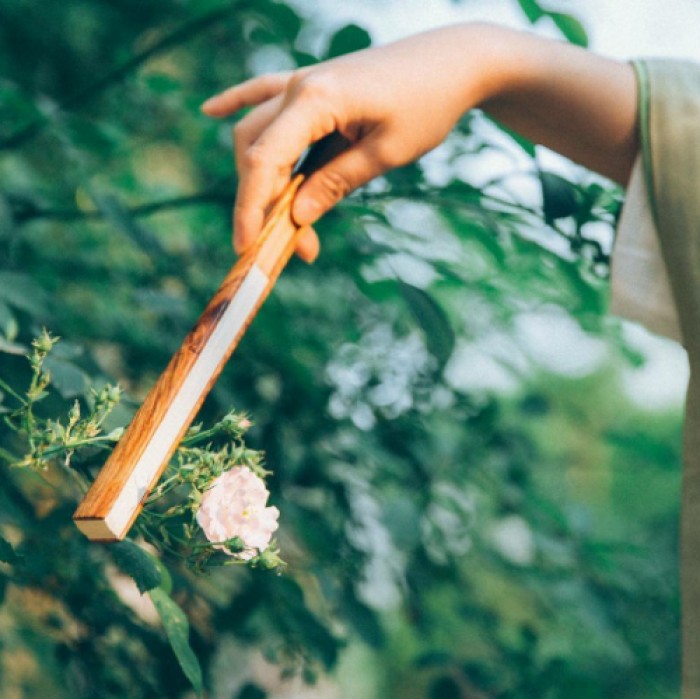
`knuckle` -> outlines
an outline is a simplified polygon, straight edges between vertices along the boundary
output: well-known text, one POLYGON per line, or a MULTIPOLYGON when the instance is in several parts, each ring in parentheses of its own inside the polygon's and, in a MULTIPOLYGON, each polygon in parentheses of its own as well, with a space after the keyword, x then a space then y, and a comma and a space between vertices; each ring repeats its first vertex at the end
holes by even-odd
POLYGON ((340 200, 349 194, 354 188, 352 184, 346 175, 334 169, 328 168, 320 171, 316 175, 318 184, 324 193, 328 203, 334 203, 340 200))
POLYGON ((246 140, 247 136, 247 130, 246 126, 243 121, 240 121, 232 127, 232 133, 233 141, 236 146, 240 146, 246 140))
POLYGON ((377 140, 368 151, 368 158, 382 170, 392 169, 404 164, 404 160, 400 157, 400 150, 395 143, 387 140, 377 140))
POLYGON ((300 79, 296 87, 296 92, 300 98, 312 101, 331 101, 335 93, 335 82, 331 75, 327 73, 312 73, 300 79))
POLYGON ((265 164, 267 156, 262 147, 254 144, 244 151, 242 160, 246 167, 252 169, 257 169, 261 167, 265 164))

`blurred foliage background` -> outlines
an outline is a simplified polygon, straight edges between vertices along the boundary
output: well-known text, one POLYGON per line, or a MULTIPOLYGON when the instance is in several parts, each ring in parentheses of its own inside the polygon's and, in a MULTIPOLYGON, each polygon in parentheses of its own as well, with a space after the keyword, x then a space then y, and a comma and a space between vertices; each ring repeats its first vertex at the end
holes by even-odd
MULTIPOLYGON (((248 411, 255 423, 250 442, 267 453, 274 502, 281 510, 280 545, 290 567, 283 576, 232 568, 198 578, 171 561, 175 597, 190 619, 192 645, 202 664, 208 696, 224 699, 281 698, 292 684, 298 696, 419 699, 677 697, 678 615, 676 552, 680 412, 643 409, 620 390, 619 369, 644 360, 627 342, 618 322, 605 316, 610 239, 622 196, 609 182, 572 167, 570 177, 543 170, 534 149, 477 113, 468 115, 440 150, 355 194, 319 224, 324 251, 313 267, 293 260, 204 407, 203 416, 215 420, 232 408, 248 411), (572 338, 570 355, 548 364, 537 351, 561 334, 572 338), (468 172, 493 155, 506 165, 497 177, 474 184, 468 172)), ((0 5, 0 378, 18 391, 28 384, 27 346, 44 326, 64 338, 50 361, 55 386, 42 409, 64 416, 74 398, 88 401, 88 388, 119 380, 129 398, 109 419, 124 425, 233 262, 229 232, 234 183, 229 127, 201 117, 197 107, 205 97, 257 71, 303 65, 369 45, 371 37, 361 26, 321 26, 308 8, 266 0, 121 0, 117 2, 1 0, 0 5)), ((60 473, 37 476, 1 464, 0 535, 14 546, 0 554, 0 696, 97 699, 194 696, 156 620, 115 567, 106 547, 86 543, 69 520, 78 495, 62 485, 60 473)), ((567 14, 551 18, 568 39, 585 45, 585 29, 567 14)), ((534 0, 518 2, 532 23, 547 14, 534 0)), ((12 460, 13 436, 0 425, 3 460, 12 460)), ((0 409, 12 409, 12 396, 4 391, 0 409)))

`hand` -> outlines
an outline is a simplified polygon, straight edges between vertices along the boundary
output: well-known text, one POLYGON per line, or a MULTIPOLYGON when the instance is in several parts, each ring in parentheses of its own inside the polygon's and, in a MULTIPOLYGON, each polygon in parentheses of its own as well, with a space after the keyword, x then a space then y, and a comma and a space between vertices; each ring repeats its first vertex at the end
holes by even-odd
MULTIPOLYGON (((440 143, 463 113, 485 96, 483 85, 491 73, 484 64, 488 65, 487 37, 477 31, 477 25, 461 25, 415 36, 388 46, 362 51, 297 71, 262 76, 239 84, 206 101, 201 109, 212 117, 226 117, 246 107, 256 107, 234 126, 234 141, 239 183, 234 213, 234 246, 239 253, 249 246, 260 232, 266 211, 288 182, 293 165, 306 147, 336 129, 352 143, 349 148, 304 181, 295 199, 292 214, 299 226, 310 226, 346 194, 389 169, 411 162, 440 143), (478 67, 464 59, 465 40, 484 59, 478 67)), ((302 236, 297 252, 305 259, 313 259, 318 251, 318 241, 312 230, 302 236)))
MULTIPOLYGON (((352 145, 304 181, 293 203, 292 215, 299 226, 309 226, 349 192, 390 169, 411 162, 439 144, 464 112, 479 105, 513 130, 625 185, 638 150, 635 77, 631 65, 604 58, 573 46, 492 25, 464 24, 431 31, 382 47, 365 50, 293 72, 260 76, 233 87, 203 103, 204 113, 221 118, 247 107, 255 107, 233 128, 239 184, 234 213, 234 245, 239 253, 252 243, 261 230, 265 213, 288 182, 293 165, 306 147, 337 129, 352 145)), ((301 239, 297 252, 306 260, 313 259, 318 252, 318 237, 309 229, 301 239)))

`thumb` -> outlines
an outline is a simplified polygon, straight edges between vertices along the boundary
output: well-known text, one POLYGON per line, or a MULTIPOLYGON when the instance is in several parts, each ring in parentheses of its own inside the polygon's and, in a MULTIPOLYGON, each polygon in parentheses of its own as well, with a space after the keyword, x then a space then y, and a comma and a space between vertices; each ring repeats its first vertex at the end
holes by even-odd
POLYGON ((377 155, 377 139, 370 136, 363 139, 337 156, 326 165, 315 172, 302 184, 295 198, 292 209, 292 216, 298 225, 303 226, 312 224, 339 201, 355 189, 386 171, 377 155))

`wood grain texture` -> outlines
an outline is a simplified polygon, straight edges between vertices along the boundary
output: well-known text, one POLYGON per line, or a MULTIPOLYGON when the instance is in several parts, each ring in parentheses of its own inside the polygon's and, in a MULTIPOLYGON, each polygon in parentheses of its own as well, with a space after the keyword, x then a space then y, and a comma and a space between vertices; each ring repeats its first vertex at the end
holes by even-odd
POLYGON ((290 215, 292 199, 302 179, 300 174, 289 185, 271 211, 258 241, 241 257, 226 277, 200 317, 148 395, 73 516, 78 527, 92 540, 111 541, 122 539, 127 533, 223 368, 293 252, 299 230, 290 215), (235 327, 223 327, 229 323, 235 323, 235 327))

